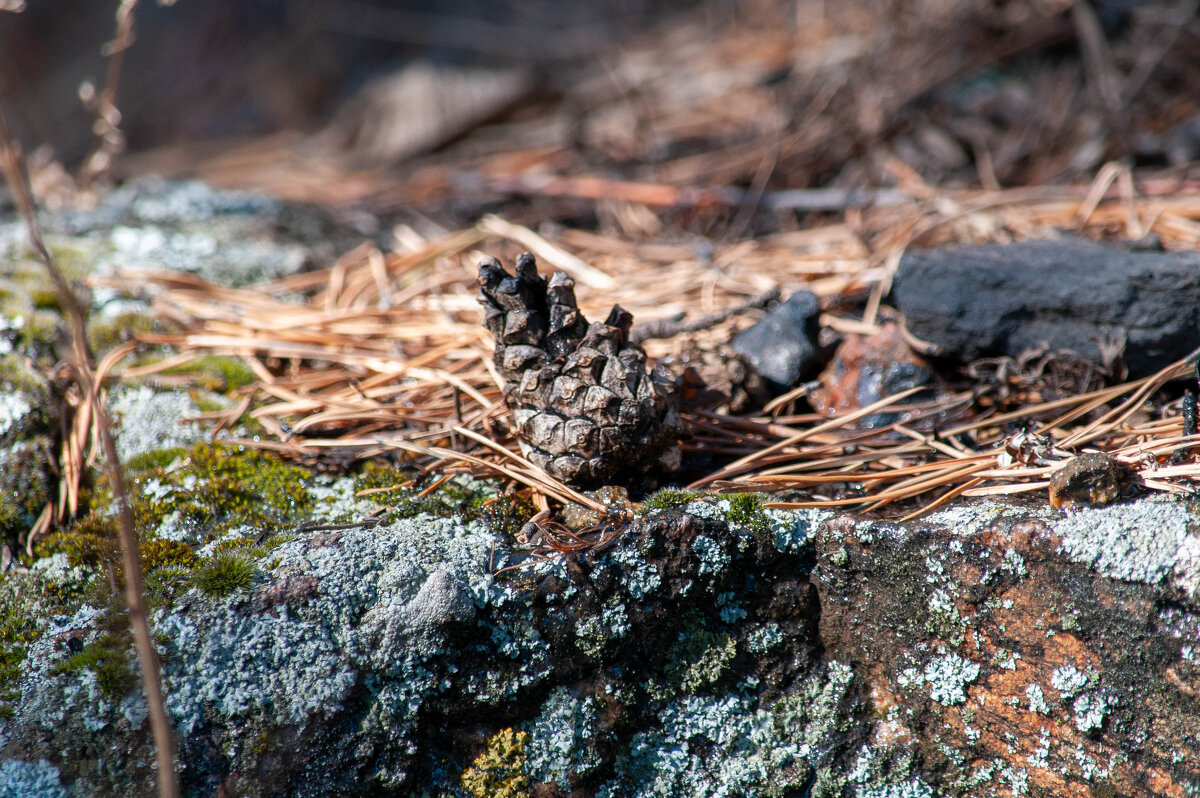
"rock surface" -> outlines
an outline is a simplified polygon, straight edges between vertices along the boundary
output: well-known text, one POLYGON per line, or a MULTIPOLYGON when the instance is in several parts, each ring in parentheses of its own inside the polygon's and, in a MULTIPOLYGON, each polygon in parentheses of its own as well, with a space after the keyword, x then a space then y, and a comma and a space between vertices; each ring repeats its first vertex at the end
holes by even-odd
MULTIPOLYGON (((1187 502, 1157 498, 1060 514, 1045 507, 983 502, 946 509, 922 521, 896 525, 818 511, 762 511, 756 497, 704 498, 663 491, 610 549, 495 573, 524 560, 508 533, 486 522, 417 513, 378 526, 329 532, 296 530, 246 551, 253 566, 245 585, 219 596, 185 581, 153 610, 170 715, 180 737, 181 771, 188 794, 320 795, 347 791, 402 795, 490 795, 507 783, 512 795, 681 796, 1191 795, 1200 784, 1194 744, 1200 729, 1200 518, 1187 502)), ((108 606, 76 600, 39 615, 8 718, 0 726, 0 796, 38 787, 40 795, 151 794, 153 777, 145 713, 135 679, 118 680, 87 654, 101 649, 113 616, 108 606)), ((89 577, 58 555, 0 582, 2 603, 45 601, 89 577)), ((347 481, 313 476, 311 519, 330 522, 368 515, 376 508, 347 481)), ((127 642, 114 654, 131 673, 135 662, 127 642)), ((235 526, 221 540, 247 539, 255 530, 235 526)))
POLYGON ((787 300, 774 306, 762 319, 733 338, 732 349, 751 364, 778 394, 787 391, 819 366, 819 352, 816 346, 820 308, 816 295, 806 290, 800 290, 791 295, 787 300))
POLYGON ((1046 344, 1053 350, 1071 350, 1102 364, 1107 356, 1101 346, 1122 352, 1131 377, 1146 376, 1188 355, 1197 345, 1197 331, 1200 327, 1200 256, 1195 253, 1122 252, 1087 241, 1067 240, 949 248, 904 254, 892 292, 912 334, 939 347, 942 355, 964 363, 987 356, 1013 356, 1046 344))

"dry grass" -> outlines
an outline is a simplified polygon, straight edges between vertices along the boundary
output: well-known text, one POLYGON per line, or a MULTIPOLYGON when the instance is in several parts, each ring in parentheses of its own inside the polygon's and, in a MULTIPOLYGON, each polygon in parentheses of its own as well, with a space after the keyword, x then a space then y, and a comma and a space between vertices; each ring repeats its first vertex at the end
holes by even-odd
MULTIPOLYGON (((602 317, 614 301, 631 310, 638 321, 700 315, 734 305, 773 285, 814 290, 829 307, 857 307, 856 312, 825 313, 823 322, 842 331, 870 333, 895 312, 881 303, 902 250, 918 239, 924 243, 1021 237, 1072 227, 1092 236, 1156 234, 1172 250, 1200 246, 1200 190, 1176 185, 1159 196, 1154 178, 1143 179, 1136 194, 1131 176, 1114 167, 1102 170, 1094 185, 1001 192, 940 192, 865 211, 852 223, 839 222, 750 241, 717 243, 703 259, 691 245, 644 245, 591 232, 567 231, 554 243, 521 226, 490 216, 467 229, 386 254, 364 244, 328 268, 241 290, 221 287, 175 273, 138 273, 114 282, 127 292, 148 291, 159 314, 180 331, 143 337, 146 342, 172 346, 179 354, 155 365, 126 370, 124 377, 146 376, 208 353, 241 357, 260 379, 219 422, 230 427, 244 411, 275 436, 270 443, 242 441, 296 456, 349 460, 399 451, 431 470, 456 469, 502 476, 560 502, 600 506, 536 469, 517 453, 491 357, 492 345, 474 298, 476 266, 484 251, 510 258, 517 250, 533 249, 545 270, 560 268, 576 277, 581 306, 591 318, 602 317)), ((687 450, 711 453, 729 464, 693 482, 718 491, 804 491, 807 499, 772 506, 845 506, 874 510, 900 501, 917 512, 951 498, 1039 490, 1058 461, 1084 449, 1105 450, 1130 467, 1137 483, 1149 490, 1183 491, 1200 473, 1195 463, 1167 464, 1174 452, 1195 446, 1176 411, 1162 413, 1149 400, 1169 381, 1189 376, 1192 365, 1183 361, 1149 378, 1005 411, 980 405, 970 389, 912 405, 904 393, 842 416, 789 415, 791 396, 773 402, 765 414, 743 417, 699 412, 688 415, 687 450), (1006 425, 1022 421, 1054 444, 1038 462, 1015 462, 1006 451, 1006 425), (902 413, 902 421, 877 429, 857 430, 855 420, 884 408, 902 413)), ((705 330, 646 343, 653 357, 677 354, 685 345, 717 348, 749 321, 744 314, 705 330)))

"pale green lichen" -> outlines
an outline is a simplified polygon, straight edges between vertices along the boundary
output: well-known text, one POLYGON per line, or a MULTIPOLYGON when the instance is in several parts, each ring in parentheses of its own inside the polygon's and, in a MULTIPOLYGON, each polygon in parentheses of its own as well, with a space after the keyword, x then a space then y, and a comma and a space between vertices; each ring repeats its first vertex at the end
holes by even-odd
POLYGON ((527 770, 535 781, 555 784, 563 790, 570 790, 571 775, 584 776, 601 763, 598 747, 601 743, 597 713, 599 702, 593 697, 579 698, 566 688, 555 689, 543 704, 538 715, 528 726, 529 742, 526 748, 527 770))
POLYGON ((17 760, 8 760, 0 763, 0 798, 66 798, 69 792, 61 785, 59 771, 49 761, 43 760, 28 762, 17 760))

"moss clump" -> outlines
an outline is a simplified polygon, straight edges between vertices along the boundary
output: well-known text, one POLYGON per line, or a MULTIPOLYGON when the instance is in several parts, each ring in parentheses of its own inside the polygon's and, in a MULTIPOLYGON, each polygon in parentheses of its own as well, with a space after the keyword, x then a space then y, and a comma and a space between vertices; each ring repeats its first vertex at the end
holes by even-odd
POLYGON ((521 530, 525 523, 537 513, 537 509, 529 499, 518 494, 505 494, 484 501, 480 509, 481 516, 495 532, 511 537, 521 530))
POLYGON ((168 567, 191 568, 197 561, 197 556, 190 546, 183 542, 165 539, 155 539, 141 543, 140 548, 143 568, 146 572, 168 567))
POLYGON ((147 601, 151 607, 173 604, 176 598, 190 587, 192 583, 192 572, 190 568, 177 565, 168 565, 148 571, 145 576, 145 585, 147 601))
POLYGON ((99 688, 106 697, 115 702, 120 700, 134 688, 136 680, 129 663, 128 652, 128 641, 122 636, 115 634, 105 634, 79 652, 53 667, 52 672, 58 674, 74 672, 83 669, 88 669, 95 674, 99 688))
POLYGON ((156 323, 153 317, 146 313, 130 311, 118 314, 110 319, 91 318, 88 322, 87 336, 93 352, 103 352, 133 340, 138 334, 154 332, 156 328, 156 323))
POLYGON ((137 454, 131 457, 122 464, 128 473, 136 473, 162 470, 187 457, 188 451, 185 447, 170 447, 137 454))
POLYGON ((254 561, 241 552, 222 552, 213 555, 202 562, 196 569, 193 576, 194 583, 204 594, 218 598, 223 598, 239 590, 245 589, 252 585, 256 570, 254 561))
POLYGON ((34 552, 36 558, 51 556, 58 553, 66 554, 68 564, 74 567, 95 568, 103 564, 120 561, 120 547, 115 535, 88 524, 64 532, 53 533, 35 545, 34 552))
POLYGON ((248 537, 238 537, 224 540, 215 545, 212 550, 214 554, 247 549, 255 546, 257 542, 253 539, 248 537))
POLYGON ((270 455, 254 451, 236 451, 219 445, 199 444, 184 451, 177 468, 152 470, 136 475, 135 481, 156 480, 159 487, 155 498, 140 494, 134 500, 135 520, 140 530, 155 529, 168 514, 176 513, 179 522, 207 540, 219 537, 234 526, 250 525, 268 532, 278 531, 291 524, 294 517, 305 513, 310 501, 307 485, 310 474, 306 469, 285 463, 270 455))
POLYGON ((645 500, 645 506, 646 510, 681 510, 701 496, 697 492, 668 488, 657 491, 645 500))
POLYGON ((194 387, 216 393, 227 394, 239 388, 256 383, 258 378, 250 367, 242 359, 226 356, 202 356, 180 365, 166 370, 164 374, 188 375, 194 387))
POLYGON ((768 535, 771 529, 770 519, 766 516, 763 510, 763 497, 759 494, 743 493, 729 496, 730 508, 727 514, 727 519, 731 526, 746 528, 756 537, 768 535))
POLYGON ((22 534, 32 528, 37 518, 54 496, 54 484, 52 480, 48 455, 50 444, 47 440, 30 442, 23 440, 0 454, 0 538, 14 545, 22 534))
POLYGON ((526 747, 529 741, 529 733, 508 728, 498 732, 488 739, 486 751, 478 756, 472 765, 462 773, 461 782, 463 789, 473 798, 529 798, 531 794, 530 778, 526 770, 526 747))

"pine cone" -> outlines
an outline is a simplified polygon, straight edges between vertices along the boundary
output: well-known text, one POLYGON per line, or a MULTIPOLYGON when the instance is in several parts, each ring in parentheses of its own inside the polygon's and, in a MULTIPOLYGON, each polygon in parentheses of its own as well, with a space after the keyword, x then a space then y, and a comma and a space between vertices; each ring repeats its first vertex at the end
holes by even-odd
POLYGON ((644 350, 627 340, 633 316, 616 305, 605 322, 588 324, 576 304, 573 279, 557 270, 548 282, 537 273, 534 257, 526 252, 517 258, 516 276, 510 276, 495 258, 479 265, 480 302, 485 308, 485 324, 496 340, 494 362, 505 379, 505 401, 513 415, 523 454, 533 463, 560 481, 582 486, 625 482, 650 470, 671 471, 678 469, 680 454, 677 442, 679 423, 672 376, 661 370, 646 371, 644 350))

